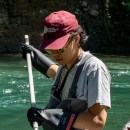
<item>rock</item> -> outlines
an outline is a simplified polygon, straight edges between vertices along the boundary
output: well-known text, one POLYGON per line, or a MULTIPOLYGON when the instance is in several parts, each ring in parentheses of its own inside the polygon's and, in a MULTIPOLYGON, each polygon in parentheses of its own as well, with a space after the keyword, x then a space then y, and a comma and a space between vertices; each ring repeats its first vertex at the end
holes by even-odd
POLYGON ((81 5, 83 7, 87 7, 87 2, 85 1, 83 1, 81 5))
POLYGON ((79 9, 78 9, 73 13, 76 14, 78 15, 79 13, 79 9))
POLYGON ((95 11, 96 10, 100 9, 99 8, 99 7, 96 3, 94 6, 95 11))
POLYGON ((90 10, 89 13, 90 17, 91 16, 97 17, 99 14, 100 13, 96 10, 90 10))

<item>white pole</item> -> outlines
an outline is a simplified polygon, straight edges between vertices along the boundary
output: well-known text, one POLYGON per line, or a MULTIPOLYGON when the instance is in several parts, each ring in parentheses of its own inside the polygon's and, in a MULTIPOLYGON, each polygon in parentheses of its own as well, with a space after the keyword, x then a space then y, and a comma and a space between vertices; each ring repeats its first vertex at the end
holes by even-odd
MULTIPOLYGON (((30 91, 31 107, 36 107, 35 95, 34 88, 33 80, 32 69, 32 65, 30 53, 27 53, 26 56, 27 60, 28 72, 29 81, 30 91)), ((38 123, 37 122, 33 122, 33 128, 34 130, 38 130, 38 123)), ((29 39, 28 35, 25 35, 25 44, 28 44, 29 46, 29 39)))

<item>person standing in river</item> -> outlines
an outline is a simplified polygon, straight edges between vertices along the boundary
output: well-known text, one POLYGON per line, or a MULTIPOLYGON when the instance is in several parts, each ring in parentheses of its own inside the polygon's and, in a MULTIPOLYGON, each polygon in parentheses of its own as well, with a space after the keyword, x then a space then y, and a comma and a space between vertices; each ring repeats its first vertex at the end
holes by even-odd
POLYGON ((47 57, 39 51, 32 46, 24 44, 22 47, 22 58, 26 60, 26 53, 31 53, 32 63, 33 67, 48 77, 53 79, 54 83, 51 90, 51 94, 50 99, 48 103, 44 109, 34 108, 30 108, 27 113, 28 120, 32 126, 33 121, 39 122, 37 123, 42 126, 44 130, 97 130, 102 130, 104 127, 106 122, 108 109, 111 108, 110 89, 111 77, 107 68, 103 62, 88 52, 83 51, 82 47, 86 42, 88 38, 84 29, 79 25, 77 20, 75 16, 69 12, 62 10, 49 14, 45 19, 43 25, 44 29, 44 33, 42 42, 40 46, 40 50, 44 50, 50 54, 55 59, 56 63, 47 57))

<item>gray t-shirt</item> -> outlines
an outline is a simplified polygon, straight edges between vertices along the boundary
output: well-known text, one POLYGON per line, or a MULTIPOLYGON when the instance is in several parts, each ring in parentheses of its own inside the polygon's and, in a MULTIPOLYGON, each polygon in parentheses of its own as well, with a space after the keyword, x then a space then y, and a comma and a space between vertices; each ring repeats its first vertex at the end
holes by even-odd
MULTIPOLYGON (((108 70, 104 63, 100 60, 94 56, 90 58, 85 62, 85 63, 83 68, 80 74, 79 79, 77 83, 77 87, 76 96, 78 99, 85 100, 88 104, 88 108, 92 106, 96 103, 100 103, 100 105, 108 106, 110 109, 111 105, 110 92, 110 88, 111 78, 108 70)), ((72 83, 75 75, 75 73, 80 62, 80 60, 70 71, 68 75, 62 91, 61 94, 61 101, 63 101, 68 98, 69 88, 71 88, 72 83)), ((67 73, 68 69, 64 68, 60 77, 60 81, 59 84, 61 84, 64 78, 66 73, 67 73)), ((84 52, 83 57, 88 54, 88 52, 84 52)), ((57 73, 56 78, 58 74, 61 67, 62 66, 60 66, 57 73)))

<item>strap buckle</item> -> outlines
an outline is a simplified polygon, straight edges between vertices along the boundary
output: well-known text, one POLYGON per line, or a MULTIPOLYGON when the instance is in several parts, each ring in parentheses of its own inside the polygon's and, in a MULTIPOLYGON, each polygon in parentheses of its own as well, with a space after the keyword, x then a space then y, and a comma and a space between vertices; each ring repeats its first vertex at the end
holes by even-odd
POLYGON ((76 94, 76 88, 70 88, 69 91, 68 97, 70 98, 74 98, 76 94))

